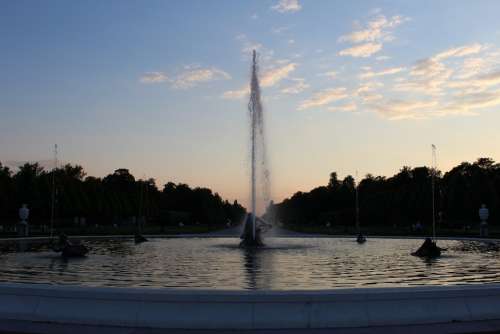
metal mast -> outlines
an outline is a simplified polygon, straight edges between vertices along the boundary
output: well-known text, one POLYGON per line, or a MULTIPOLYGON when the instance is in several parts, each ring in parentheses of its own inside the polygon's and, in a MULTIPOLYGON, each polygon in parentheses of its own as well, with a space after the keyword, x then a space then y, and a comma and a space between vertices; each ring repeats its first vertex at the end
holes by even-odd
POLYGON ((359 187, 358 178, 358 171, 356 171, 355 190, 355 208, 356 220, 356 224, 357 232, 360 233, 360 229, 359 212, 359 200, 358 185, 359 187))
POLYGON ((54 237, 53 236, 53 231, 55 215, 56 190, 55 174, 57 169, 58 161, 57 154, 58 156, 58 146, 56 143, 54 146, 54 166, 52 172, 52 188, 51 209, 50 230, 50 238, 54 237))
POLYGON ((433 236, 433 240, 436 241, 435 212, 435 176, 437 169, 437 165, 436 167, 437 162, 436 155, 436 146, 433 144, 431 145, 432 149, 432 182, 432 216, 433 236))

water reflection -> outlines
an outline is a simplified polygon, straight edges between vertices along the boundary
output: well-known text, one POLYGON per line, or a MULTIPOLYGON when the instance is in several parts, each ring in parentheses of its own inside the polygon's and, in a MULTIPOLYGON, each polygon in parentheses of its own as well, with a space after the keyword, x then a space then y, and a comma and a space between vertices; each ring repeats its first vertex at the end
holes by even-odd
POLYGON ((247 286, 246 288, 251 290, 260 289, 272 289, 273 265, 272 267, 273 249, 267 248, 243 248, 241 250, 243 257, 243 264, 247 286))

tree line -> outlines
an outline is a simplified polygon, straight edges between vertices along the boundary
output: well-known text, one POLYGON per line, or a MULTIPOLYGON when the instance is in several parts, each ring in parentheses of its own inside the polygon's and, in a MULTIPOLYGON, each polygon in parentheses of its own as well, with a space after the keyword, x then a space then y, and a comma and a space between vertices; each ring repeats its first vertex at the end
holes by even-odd
POLYGON ((239 223, 246 211, 237 201, 229 202, 207 188, 191 188, 186 184, 169 182, 159 191, 154 179, 138 180, 126 169, 118 169, 103 178, 87 176, 82 166, 68 164, 47 172, 37 163, 26 163, 15 172, 0 163, 0 224, 12 224, 18 221, 18 210, 22 204, 27 204, 30 210, 30 224, 48 225, 52 215, 52 206, 54 202, 55 225, 64 226, 78 223, 106 225, 134 224, 146 220, 150 223, 163 225, 192 224, 214 226, 226 224, 229 220, 235 223, 239 223))
POLYGON ((358 198, 361 226, 407 227, 419 222, 428 226, 432 223, 432 180, 434 175, 435 193, 434 201, 436 220, 441 227, 464 227, 479 221, 478 208, 484 203, 490 210, 489 224, 500 224, 500 164, 489 158, 479 158, 475 163, 463 162, 443 175, 440 171, 425 166, 413 168, 405 166, 396 175, 389 177, 366 175, 357 186, 354 179, 350 174, 340 181, 335 172, 331 173, 328 184, 315 188, 308 192, 299 192, 277 204, 272 205, 272 215, 284 224, 295 225, 325 226, 325 224, 344 226, 354 226, 355 220, 356 186, 358 187, 358 198))

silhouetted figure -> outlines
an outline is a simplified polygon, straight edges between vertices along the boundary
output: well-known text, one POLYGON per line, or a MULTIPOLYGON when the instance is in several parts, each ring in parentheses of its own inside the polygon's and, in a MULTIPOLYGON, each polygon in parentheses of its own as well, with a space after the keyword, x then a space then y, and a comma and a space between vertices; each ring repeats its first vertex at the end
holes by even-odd
POLYGON ((66 258, 73 257, 81 257, 86 256, 89 250, 86 246, 79 243, 80 242, 72 243, 64 232, 59 235, 58 242, 51 248, 56 252, 61 252, 61 256, 66 258))
POLYGON ((431 238, 426 238, 424 242, 417 251, 413 252, 412 255, 415 256, 429 258, 439 257, 441 254, 441 248, 437 246, 435 242, 433 242, 431 238))
POLYGON ((360 233, 359 233, 356 240, 357 243, 361 244, 366 242, 366 237, 364 236, 360 233))
POLYGON ((137 231, 134 237, 134 240, 136 244, 143 243, 143 242, 147 242, 149 240, 143 236, 143 235, 138 232, 137 231))
POLYGON ((261 230, 257 223, 257 218, 255 218, 255 239, 253 233, 253 223, 254 217, 252 213, 248 213, 246 217, 243 233, 239 238, 243 240, 240 243, 240 247, 259 247, 264 246, 261 235, 261 230))

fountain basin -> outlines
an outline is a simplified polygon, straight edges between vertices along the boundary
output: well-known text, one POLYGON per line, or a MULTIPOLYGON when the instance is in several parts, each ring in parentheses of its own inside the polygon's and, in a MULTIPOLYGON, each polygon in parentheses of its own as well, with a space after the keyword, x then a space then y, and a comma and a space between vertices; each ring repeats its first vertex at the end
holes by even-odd
POLYGON ((487 285, 442 287, 374 288, 304 291, 224 291, 124 288, 101 288, 4 283, 0 285, 0 321, 21 321, 35 324, 40 322, 58 324, 113 326, 133 328, 224 329, 325 328, 403 325, 461 322, 500 319, 500 284, 487 285))

